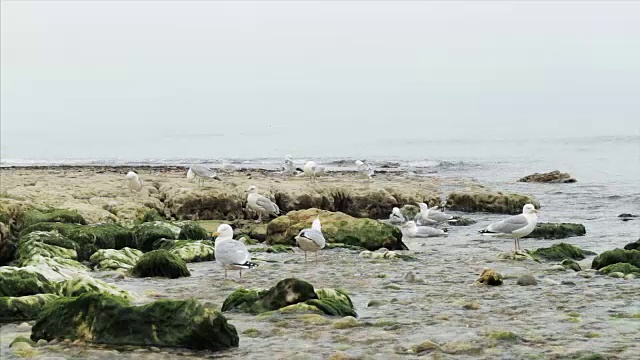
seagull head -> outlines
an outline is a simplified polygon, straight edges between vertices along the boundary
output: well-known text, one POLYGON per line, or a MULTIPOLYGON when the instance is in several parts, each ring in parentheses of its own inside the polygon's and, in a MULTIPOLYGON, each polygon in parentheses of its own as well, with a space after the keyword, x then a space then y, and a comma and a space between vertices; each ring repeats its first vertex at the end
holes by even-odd
POLYGON ((415 203, 419 206, 421 212, 427 212, 429 209, 428 205, 424 203, 420 202, 417 202, 419 203, 415 203))
POLYGON ((227 224, 221 224, 217 229, 217 230, 213 235, 214 237, 218 237, 226 239, 232 239, 233 237, 233 230, 231 226, 227 224))
POLYGON ((292 159, 291 155, 287 154, 285 157, 286 160, 291 160, 292 159))
POLYGON ((539 210, 535 209, 534 205, 530 204, 525 204, 523 208, 523 214, 529 214, 538 213, 538 211, 539 210))
POLYGON ((257 191, 256 186, 252 185, 253 186, 250 186, 247 190, 248 193, 256 193, 257 191))
POLYGON ((399 215, 401 214, 400 209, 398 207, 394 207, 392 210, 392 214, 399 215))
POLYGON ((321 231, 321 223, 318 215, 314 221, 313 219, 312 225, 312 229, 318 230, 321 231))
POLYGON ((138 177, 136 173, 132 171, 131 171, 127 173, 126 177, 128 180, 137 179, 138 177))

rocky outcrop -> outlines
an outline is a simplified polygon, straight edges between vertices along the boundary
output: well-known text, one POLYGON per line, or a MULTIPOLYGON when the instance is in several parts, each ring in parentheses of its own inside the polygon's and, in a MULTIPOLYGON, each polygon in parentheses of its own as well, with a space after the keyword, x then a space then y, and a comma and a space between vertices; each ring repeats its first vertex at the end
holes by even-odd
POLYGON ((88 293, 96 293, 119 297, 125 299, 132 299, 132 295, 128 292, 120 289, 116 286, 94 278, 88 275, 80 274, 72 279, 71 279, 60 282, 55 285, 57 289, 57 293, 62 296, 69 297, 76 297, 88 293))
POLYGON ((126 247, 120 250, 110 249, 102 249, 93 254, 89 260, 89 262, 95 270, 118 270, 120 269, 129 270, 133 268, 143 254, 141 251, 126 247))
POLYGON ((524 237, 527 238, 556 239, 562 239, 577 236, 584 236, 586 233, 585 225, 573 223, 538 223, 533 232, 524 237))
POLYGON ((39 210, 31 209, 33 210, 28 210, 22 213, 17 220, 17 226, 18 230, 21 230, 38 223, 49 222, 54 222, 86 225, 85 219, 75 211, 61 209, 43 210, 39 210))
POLYGON ((484 268, 479 277, 476 281, 477 284, 480 284, 492 286, 498 286, 503 284, 503 278, 501 274, 494 270, 489 268, 484 268))
POLYGON ((343 213, 312 209, 293 211, 270 222, 267 228, 266 241, 269 244, 295 245, 295 236, 304 228, 310 227, 313 220, 318 216, 321 220, 323 233, 328 243, 340 243, 357 246, 373 251, 382 248, 393 250, 407 250, 406 246, 402 241, 402 233, 398 228, 372 219, 355 218, 343 213))
POLYGON ((620 263, 627 263, 640 268, 640 250, 625 250, 620 248, 612 250, 606 251, 595 257, 592 263, 592 269, 601 269, 607 266, 620 263))
POLYGON ((586 250, 581 249, 573 245, 565 243, 559 243, 546 248, 539 248, 531 252, 532 255, 540 259, 550 261, 561 261, 566 259, 579 260, 585 259, 587 256, 596 255, 594 252, 586 250))
POLYGON ((640 268, 631 264, 627 263, 616 263, 614 264, 608 265, 598 270, 598 274, 608 274, 616 272, 619 272, 625 275, 632 274, 640 278, 640 268))
POLYGON ((138 261, 131 271, 131 274, 135 277, 159 277, 176 278, 190 276, 190 273, 186 266, 186 263, 179 257, 165 250, 154 250, 143 255, 138 261))
POLYGON ((48 294, 40 294, 16 297, 0 297, 0 322, 6 322, 23 321, 35 319, 47 303, 60 297, 55 294, 48 294))
POLYGON ((220 350, 238 346, 239 338, 235 327, 227 322, 226 318, 220 313, 199 303, 195 300, 161 300, 142 306, 132 306, 126 299, 102 294, 88 293, 77 297, 56 299, 46 305, 32 329, 31 338, 34 342, 41 339, 48 340, 79 340, 84 342, 101 344, 170 347, 181 347, 195 349, 220 350))
POLYGON ((0 222, 0 266, 7 264, 15 258, 16 245, 10 233, 9 226, 2 222, 0 222))
POLYGON ((289 278, 280 281, 275 286, 268 290, 244 289, 237 290, 227 297, 222 306, 222 311, 236 311, 256 314, 280 309, 286 313, 288 307, 293 306, 289 311, 304 310, 314 312, 321 312, 328 315, 341 316, 357 316, 350 298, 344 291, 329 289, 314 290, 313 285, 295 278, 289 278))
POLYGON ((475 212, 484 212, 508 214, 521 214, 524 205, 528 204, 532 204, 538 209, 540 206, 539 202, 534 198, 530 196, 510 193, 493 192, 484 189, 474 190, 450 193, 447 199, 447 204, 449 209, 454 211, 475 212))
POLYGON ((215 260, 214 245, 212 241, 204 240, 203 241, 197 240, 171 240, 163 239, 161 240, 157 240, 154 244, 154 249, 166 250, 179 257, 184 261, 188 263, 215 260))
POLYGON ((181 222, 178 222, 174 224, 180 227, 180 231, 177 239, 184 240, 206 240, 208 237, 207 231, 201 226, 197 223, 192 221, 185 221, 181 222))
POLYGON ((40 273, 21 268, 5 266, 6 267, 0 267, 0 297, 19 297, 47 293, 55 293, 56 291, 55 284, 50 281, 40 273))
POLYGON ((637 241, 629 243, 624 246, 624 250, 640 250, 640 239, 637 241))
POLYGON ((153 243, 160 239, 177 239, 181 231, 180 227, 167 222, 157 221, 140 224, 134 228, 133 231, 136 237, 137 244, 137 248, 145 252, 153 250, 153 243))
POLYGON ((558 169, 550 172, 544 173, 535 173, 531 175, 526 176, 518 180, 520 182, 526 182, 549 183, 575 183, 577 180, 567 173, 561 173, 558 169))

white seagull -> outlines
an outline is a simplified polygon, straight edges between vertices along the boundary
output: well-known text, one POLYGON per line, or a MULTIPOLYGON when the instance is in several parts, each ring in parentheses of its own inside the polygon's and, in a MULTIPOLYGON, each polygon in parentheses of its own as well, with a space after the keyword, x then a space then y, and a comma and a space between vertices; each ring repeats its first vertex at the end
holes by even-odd
POLYGON ((521 250, 519 242, 519 238, 529 235, 535 229, 537 222, 537 214, 538 212, 532 204, 526 204, 523 208, 523 214, 512 216, 502 221, 491 224, 485 229, 480 231, 481 234, 486 235, 495 235, 496 237, 507 238, 513 238, 514 240, 515 251, 521 250))
POLYGON ((355 161, 357 172, 360 174, 368 178, 368 180, 372 180, 372 176, 373 177, 375 172, 373 168, 368 164, 361 160, 357 160, 355 161))
POLYGON ((406 221, 406 219, 398 207, 393 207, 392 212, 389 217, 389 221, 391 224, 398 225, 404 224, 406 221))
POLYGON ((267 198, 257 193, 256 187, 252 185, 248 189, 247 206, 249 209, 258 213, 259 217, 256 223, 260 223, 263 215, 268 216, 272 214, 275 215, 279 215, 280 211, 279 207, 273 202, 267 198))
POLYGON ((225 280, 227 277, 227 270, 239 270, 241 279, 242 275, 242 270, 258 266, 257 264, 251 262, 251 257, 245 245, 238 241, 233 239, 233 229, 227 224, 221 224, 214 235, 216 237, 214 254, 217 263, 219 263, 223 268, 225 272, 225 280))
POLYGON ((285 160, 283 166, 283 175, 286 176, 291 176, 296 174, 296 169, 292 159, 291 155, 286 155, 285 160))
POLYGON ((303 168, 303 173, 300 175, 303 175, 309 177, 310 181, 310 182, 314 182, 316 177, 321 175, 324 174, 325 169, 323 165, 319 165, 313 161, 308 161, 303 168))
POLYGON ((139 192, 142 188, 142 182, 136 173, 132 171, 131 171, 126 174, 127 186, 131 192, 139 192))
POLYGON ((295 237, 297 245, 304 251, 305 257, 305 263, 307 260, 307 252, 314 252, 316 263, 317 261, 317 255, 319 250, 325 248, 326 242, 321 229, 321 224, 319 218, 316 218, 312 223, 312 227, 301 230, 299 234, 295 237))
POLYGON ((194 178, 198 180, 198 185, 200 186, 204 183, 205 179, 210 179, 221 180, 217 175, 215 171, 205 166, 201 165, 192 165, 189 169, 187 173, 187 178, 192 181, 194 178))
POLYGON ((404 236, 411 238, 418 238, 433 237, 446 236, 447 232, 446 231, 426 226, 417 226, 415 221, 409 221, 401 226, 401 230, 404 236))
MULTIPOLYGON (((450 215, 438 210, 437 211, 438 207, 437 205, 433 207, 429 208, 425 203, 425 207, 428 219, 433 221, 437 224, 454 220, 454 216, 450 215)), ((422 212, 422 208, 421 206, 421 210, 422 212)))
POLYGON ((417 225, 421 226, 436 225, 437 221, 430 219, 429 216, 430 209, 427 204, 423 203, 417 203, 420 209, 420 213, 416 214, 415 219, 414 219, 417 225))

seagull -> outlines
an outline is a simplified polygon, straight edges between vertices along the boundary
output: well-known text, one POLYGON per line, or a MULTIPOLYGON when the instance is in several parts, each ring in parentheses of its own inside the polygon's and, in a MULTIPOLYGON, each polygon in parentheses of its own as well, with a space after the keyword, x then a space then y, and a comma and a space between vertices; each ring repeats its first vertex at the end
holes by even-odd
POLYGON ((370 182, 375 172, 373 168, 368 164, 361 160, 356 160, 355 162, 356 168, 358 173, 367 177, 370 182))
MULTIPOLYGON (((433 221, 437 224, 450 221, 450 220, 454 220, 454 216, 446 214, 442 212, 437 210, 438 206, 437 205, 433 207, 429 208, 425 203, 424 206, 428 219, 433 221)), ((421 205, 421 212, 423 208, 421 205)))
POLYGON ((225 280, 227 277, 227 270, 239 270, 241 279, 243 269, 249 269, 258 266, 257 264, 251 262, 251 257, 245 245, 238 241, 233 239, 233 230, 229 224, 221 224, 213 235, 216 237, 214 254, 217 263, 219 263, 223 268, 225 272, 225 280))
POLYGON ((324 166, 320 165, 319 165, 313 161, 308 161, 304 166, 302 175, 309 177, 310 181, 310 182, 314 182, 316 177, 321 175, 324 174, 325 170, 324 166))
POLYGON ((215 171, 209 168, 202 165, 192 165, 187 173, 187 178, 190 180, 197 178, 199 187, 203 184, 205 179, 212 179, 221 180, 217 175, 215 171))
POLYGON ((406 219, 398 207, 393 207, 392 212, 389 217, 389 222, 392 224, 396 225, 400 225, 406 222, 406 219))
POLYGON ((252 185, 248 189, 247 206, 249 209, 258 213, 259 217, 256 223, 260 223, 263 215, 268 216, 271 214, 275 215, 279 215, 280 211, 279 207, 273 202, 267 198, 257 193, 256 187, 252 185))
POLYGON ((136 173, 132 171, 131 171, 126 174, 127 185, 130 191, 134 192, 139 192, 142 188, 142 182, 136 173))
POLYGON ((404 236, 411 238, 438 237, 447 235, 446 231, 426 226, 417 226, 415 221, 409 221, 403 225, 402 224, 401 230, 404 236))
POLYGON ((420 213, 416 214, 415 219, 414 219, 417 225, 423 226, 432 225, 436 225, 438 222, 434 220, 429 218, 429 215, 430 209, 427 204, 423 203, 417 203, 420 209, 420 213))
POLYGON ((307 260, 307 252, 315 252, 316 261, 317 263, 317 255, 319 250, 324 248, 326 243, 323 234, 321 230, 321 224, 318 216, 312 223, 312 227, 301 230, 299 234, 295 237, 297 245, 304 251, 305 257, 305 263, 307 260))
POLYGON ((283 166, 283 175, 286 176, 291 176, 295 174, 296 174, 296 169, 292 159, 291 155, 286 155, 285 160, 283 166))
POLYGON ((537 214, 538 212, 532 204, 524 205, 522 214, 513 216, 499 222, 491 224, 485 229, 480 231, 481 234, 486 235, 494 235, 503 238, 514 238, 515 251, 521 250, 519 242, 519 238, 529 235, 535 228, 537 223, 537 214))
POLYGON ((223 162, 220 168, 220 171, 226 174, 231 174, 238 170, 238 168, 236 165, 225 161, 226 162, 223 162))

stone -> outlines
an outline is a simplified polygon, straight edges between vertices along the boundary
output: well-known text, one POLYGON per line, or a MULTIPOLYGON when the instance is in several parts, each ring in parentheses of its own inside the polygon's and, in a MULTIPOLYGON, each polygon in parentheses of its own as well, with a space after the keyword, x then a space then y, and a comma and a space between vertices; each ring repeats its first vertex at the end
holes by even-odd
MULTIPOLYGON (((38 315, 47 303, 58 298, 58 294, 35 294, 37 295, 32 295, 16 297, 0 297, 0 322, 11 322, 36 319, 38 315)), ((24 329, 24 328, 28 329, 31 327, 26 323, 22 323, 27 326, 20 325, 19 328, 24 329)))
POLYGON ((195 221, 184 221, 182 222, 178 222, 173 224, 180 227, 180 231, 178 235, 178 240, 207 240, 208 236, 207 231, 195 221))
POLYGON ((19 297, 31 295, 55 292, 55 286, 45 277, 41 274, 27 269, 6 266, 4 267, 0 267, 0 297, 19 297))
POLYGON ((150 222, 137 225, 133 230, 137 240, 137 249, 147 252, 152 250, 154 242, 160 239, 177 239, 181 230, 178 226, 173 225, 167 222, 155 221, 157 222, 150 222))
POLYGON ((368 302, 367 307, 379 307, 384 305, 386 303, 380 300, 373 299, 368 302))
POLYGON ((624 250, 640 250, 640 239, 637 241, 629 243, 624 246, 624 250))
POLYGON ((640 215, 634 214, 625 213, 618 215, 618 218, 623 221, 628 221, 633 220, 636 218, 640 217, 640 215))
POLYGON ((580 266, 575 260, 569 259, 564 259, 561 264, 565 269, 569 270, 569 269, 573 270, 577 272, 582 271, 581 267, 580 266))
POLYGON ((518 180, 518 182, 526 182, 549 183, 575 183, 577 180, 567 173, 562 173, 558 170, 556 170, 546 173, 535 173, 531 175, 526 176, 518 180))
POLYGON ((625 276, 625 274, 621 272, 611 272, 608 274, 610 277, 617 278, 624 278, 625 276))
POLYGON ((590 272, 585 271, 581 271, 577 273, 577 275, 583 278, 593 278, 594 276, 594 274, 590 272))
POLYGON ((131 273, 134 277, 162 277, 173 278, 186 277, 191 275, 184 261, 179 257, 165 250, 155 250, 145 254, 139 259, 137 264, 132 268, 131 273))
POLYGON ((527 274, 521 276, 516 280, 517 285, 526 286, 533 286, 538 284, 537 280, 534 276, 527 274))
POLYGON ((629 274, 625 275, 624 279, 628 280, 632 280, 637 278, 639 276, 640 276, 640 275, 637 275, 634 273, 629 274))
POLYGON ((472 191, 454 192, 448 195, 447 202, 450 210, 454 211, 475 212, 485 212, 506 214, 510 214, 514 215, 522 213, 522 208, 527 204, 532 204, 537 208, 541 207, 539 203, 534 197, 510 193, 494 192, 482 189, 472 191))
POLYGON ((492 269, 488 268, 484 268, 476 282, 477 283, 485 285, 496 286, 502 285, 503 283, 502 275, 492 269))
POLYGON ((618 272, 624 274, 633 274, 640 275, 640 268, 637 267, 628 263, 616 263, 604 267, 597 271, 600 274, 609 274, 613 272, 618 272))
POLYGON ((516 251, 512 250, 512 251, 505 253, 499 253, 497 257, 501 260, 510 260, 523 261, 528 260, 538 262, 540 262, 540 260, 528 250, 520 250, 516 251))
POLYGON ((560 282, 554 280, 549 278, 545 278, 541 280, 546 284, 548 285, 557 286, 555 285, 560 285, 560 282))
POLYGON ((214 245, 213 241, 205 240, 202 241, 198 240, 174 240, 162 239, 156 241, 153 245, 154 250, 160 249, 169 251, 171 253, 179 257, 184 261, 188 263, 193 262, 210 261, 215 260, 214 245))
POLYGON ((44 339, 39 339, 36 344, 38 347, 43 346, 44 346, 48 345, 48 341, 44 339))
POLYGON ((17 256, 20 262, 24 262, 36 255, 52 258, 56 257, 75 260, 78 258, 76 249, 78 248, 74 242, 70 241, 55 231, 34 231, 22 237, 18 243, 17 256))
POLYGON ((182 347, 197 350, 220 350, 239 346, 239 338, 235 327, 227 323, 226 318, 219 312, 204 306, 195 300, 161 300, 141 306, 130 305, 127 300, 109 295, 93 293, 87 293, 78 297, 57 299, 46 305, 32 329, 31 340, 36 341, 42 339, 48 340, 60 339, 100 344, 169 347, 182 347))
POLYGON ((86 293, 94 293, 105 294, 126 299, 131 299, 134 297, 127 291, 121 290, 116 286, 94 278, 88 275, 80 274, 71 279, 57 283, 56 285, 58 294, 67 297, 76 297, 86 293))
POLYGON ((140 250, 139 250, 126 247, 120 250, 110 249, 101 249, 97 251, 90 257, 89 262, 94 269, 99 270, 116 270, 120 269, 129 270, 133 268, 143 254, 140 250))
POLYGON ((557 243, 550 247, 544 248, 539 248, 531 252, 536 257, 544 260, 553 261, 561 261, 565 259, 580 260, 585 259, 586 256, 595 255, 595 253, 590 251, 581 249, 573 245, 565 243, 557 243))
POLYGON ((538 223, 533 231, 533 232, 524 237, 527 238, 554 239, 561 239, 578 236, 583 236, 587 233, 584 225, 575 223, 538 223))
POLYGON ((382 248, 386 248, 390 250, 407 250, 406 246, 402 241, 402 234, 399 228, 381 222, 377 220, 352 217, 343 213, 325 211, 311 208, 306 210, 288 212, 287 216, 281 216, 270 222, 267 228, 266 241, 269 245, 276 244, 295 245, 295 236, 304 228, 310 227, 312 221, 318 216, 321 220, 323 233, 328 242, 357 246, 373 251, 382 248))
POLYGON ((592 263, 592 269, 600 269, 612 264, 621 263, 628 263, 636 267, 640 267, 640 250, 631 250, 616 249, 612 250, 606 251, 595 257, 592 263))
POLYGON ((56 209, 42 210, 32 209, 23 212, 17 220, 17 224, 18 230, 25 229, 30 226, 38 223, 51 222, 55 222, 86 225, 86 221, 78 212, 64 209, 56 209))
POLYGON ((566 268, 562 265, 554 265, 547 269, 550 271, 562 271, 562 272, 566 271, 566 268))
POLYGON ((469 310, 476 310, 480 309, 480 303, 479 305, 476 301, 472 301, 472 302, 467 303, 463 305, 463 308, 469 310))
POLYGON ((356 327, 361 325, 360 324, 356 318, 352 316, 347 316, 335 321, 332 326, 333 328, 338 329, 343 329, 356 327))
POLYGON ((15 242, 11 235, 10 226, 0 221, 0 266, 5 265, 15 259, 16 246, 15 242))
POLYGON ((410 353, 417 354, 421 354, 426 352, 435 351, 440 351, 442 352, 443 350, 440 345, 429 340, 426 340, 417 345, 413 345, 410 350, 410 353))

